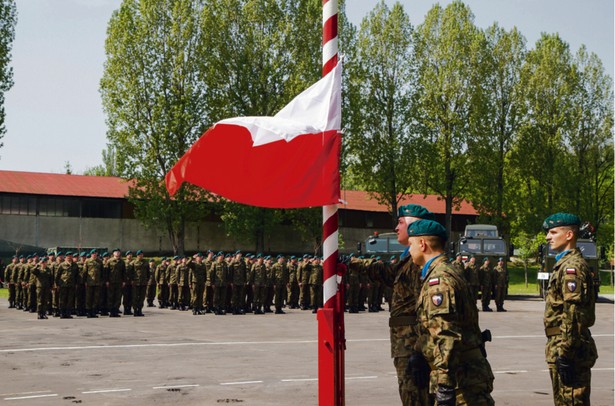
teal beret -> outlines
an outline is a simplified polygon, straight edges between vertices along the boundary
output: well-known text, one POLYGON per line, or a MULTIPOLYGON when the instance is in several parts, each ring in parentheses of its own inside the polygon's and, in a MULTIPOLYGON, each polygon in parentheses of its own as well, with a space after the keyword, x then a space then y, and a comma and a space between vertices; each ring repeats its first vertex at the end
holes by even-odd
POLYGON ((416 217, 421 219, 430 220, 434 220, 435 218, 434 214, 422 206, 414 204, 410 204, 399 207, 398 212, 398 217, 416 217))
POLYGON ((85 257, 86 255, 86 253, 84 252, 82 252, 78 255, 81 257, 85 257))
POLYGON ((390 257, 390 260, 392 260, 396 259, 396 256, 394 255, 390 257))
POLYGON ((489 259, 490 258, 486 257, 483 259, 483 263, 488 261, 489 259))
POLYGON ((121 249, 119 248, 114 248, 112 252, 116 252, 117 251, 121 252, 121 249))
POLYGON ((174 255, 172 259, 174 260, 176 260, 180 259, 180 257, 176 255, 175 256, 174 255))
POLYGON ((504 258, 500 257, 499 256, 498 261, 503 261, 503 259, 504 258))
POLYGON ((578 226, 582 223, 580 219, 577 215, 566 213, 557 213, 553 214, 545 219, 542 226, 544 230, 549 230, 552 228, 562 226, 578 226))
POLYGON ((127 250, 125 254, 127 255, 131 255, 132 253, 131 249, 130 251, 129 249, 128 252, 127 250))
POLYGON ((136 255, 140 255, 144 253, 143 252, 142 250, 137 250, 136 253, 136 255))
POLYGON ((102 255, 102 257, 108 257, 109 256, 108 252, 104 252, 102 255))
POLYGON ((442 225, 435 221, 431 220, 419 220, 410 224, 407 229, 409 237, 418 236, 436 236, 440 238, 445 241, 447 240, 446 229, 442 225))

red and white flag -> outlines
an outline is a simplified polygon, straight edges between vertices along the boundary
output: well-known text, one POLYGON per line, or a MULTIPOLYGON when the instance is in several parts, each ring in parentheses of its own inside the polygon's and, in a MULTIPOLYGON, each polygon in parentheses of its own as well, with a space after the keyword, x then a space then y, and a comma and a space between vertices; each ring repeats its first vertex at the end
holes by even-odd
POLYGON ((189 182, 233 201, 254 206, 277 208, 297 208, 338 204, 340 196, 340 183, 339 166, 341 142, 341 62, 323 78, 301 93, 273 117, 237 117, 219 121, 202 135, 165 176, 166 186, 170 194, 174 195, 183 182, 189 182))

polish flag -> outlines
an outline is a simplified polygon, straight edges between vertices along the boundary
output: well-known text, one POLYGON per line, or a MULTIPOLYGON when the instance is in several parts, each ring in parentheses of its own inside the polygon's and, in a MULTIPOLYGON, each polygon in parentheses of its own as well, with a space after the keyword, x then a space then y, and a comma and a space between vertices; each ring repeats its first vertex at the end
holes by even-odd
POLYGON ((277 208, 297 208, 338 204, 340 197, 340 183, 339 166, 341 142, 341 62, 323 78, 301 93, 273 117, 235 117, 220 121, 204 133, 180 159, 166 175, 165 180, 167 189, 171 195, 175 194, 183 182, 188 182, 236 202, 254 206, 277 208))

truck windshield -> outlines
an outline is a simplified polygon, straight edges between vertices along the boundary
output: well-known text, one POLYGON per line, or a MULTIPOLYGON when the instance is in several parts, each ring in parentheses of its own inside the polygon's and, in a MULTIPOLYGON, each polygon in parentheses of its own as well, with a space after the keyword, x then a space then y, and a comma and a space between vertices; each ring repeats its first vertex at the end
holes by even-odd
POLYGON ((483 243, 483 248, 485 253, 501 254, 504 255, 506 254, 506 246, 505 241, 501 240, 491 240, 485 239, 483 243))
POLYGON ((491 229, 470 229, 466 228, 465 232, 465 236, 468 237, 497 237, 497 230, 491 229))
POLYGON ((481 251, 481 240, 469 240, 463 241, 463 239, 460 243, 460 252, 476 253, 480 253, 481 251))

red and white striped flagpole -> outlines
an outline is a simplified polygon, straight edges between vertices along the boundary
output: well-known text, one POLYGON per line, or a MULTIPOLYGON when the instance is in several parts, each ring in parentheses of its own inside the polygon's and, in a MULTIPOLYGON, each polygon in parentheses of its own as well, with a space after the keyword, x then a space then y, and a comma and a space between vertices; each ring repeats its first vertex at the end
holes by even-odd
MULTIPOLYGON (((338 289, 337 261, 338 257, 338 210, 337 205, 323 206, 323 297, 324 307, 318 311, 318 332, 319 342, 318 346, 319 358, 319 406, 341 406, 345 405, 344 394, 344 329, 343 325, 344 301, 342 295, 338 289)), ((338 0, 323 0, 323 65, 322 73, 323 77, 333 69, 338 63, 338 0)))

